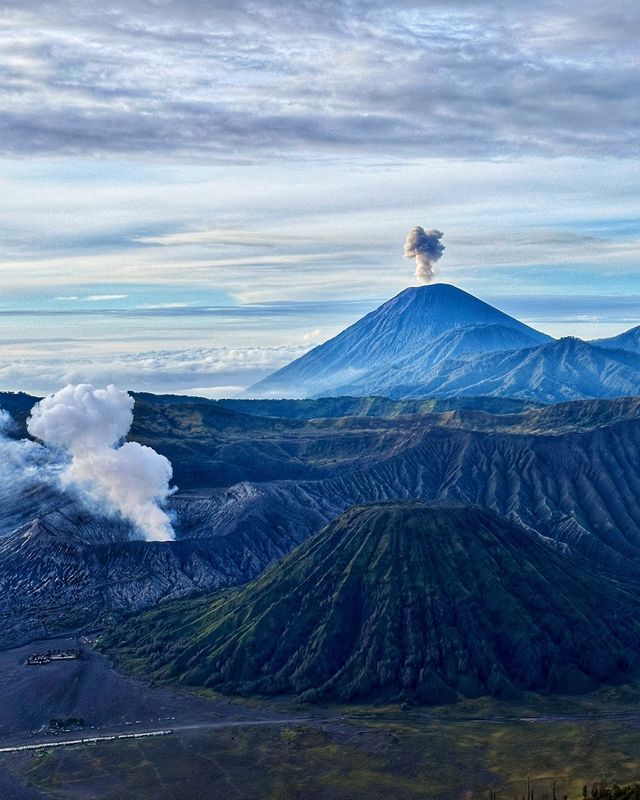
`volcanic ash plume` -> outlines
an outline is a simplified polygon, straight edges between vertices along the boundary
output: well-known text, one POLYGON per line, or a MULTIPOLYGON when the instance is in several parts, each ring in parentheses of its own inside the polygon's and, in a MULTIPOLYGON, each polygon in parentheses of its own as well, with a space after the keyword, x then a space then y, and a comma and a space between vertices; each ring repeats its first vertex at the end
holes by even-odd
POLYGON ((435 264, 443 255, 445 248, 441 241, 444 234, 437 230, 426 230, 420 226, 416 226, 408 233, 404 245, 404 257, 409 258, 415 258, 416 262, 415 276, 425 283, 430 283, 434 275, 435 264))
POLYGON ((29 433, 51 447, 64 451, 70 459, 60 476, 64 487, 75 489, 81 501, 93 511, 119 515, 131 522, 148 541, 167 541, 175 538, 170 518, 163 508, 172 491, 169 485, 172 475, 171 462, 151 448, 132 442, 122 443, 132 424, 134 400, 130 395, 112 385, 102 390, 87 384, 67 386, 36 404, 27 423, 29 433))

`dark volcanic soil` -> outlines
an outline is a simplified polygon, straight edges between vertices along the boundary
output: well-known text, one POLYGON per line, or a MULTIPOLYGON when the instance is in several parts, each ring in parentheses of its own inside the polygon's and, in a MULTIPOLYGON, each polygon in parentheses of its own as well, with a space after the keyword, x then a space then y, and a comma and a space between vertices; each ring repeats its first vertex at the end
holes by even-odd
POLYGON ((34 642, 22 647, 0 653, 0 746, 52 738, 47 731, 51 719, 72 717, 84 719, 92 736, 117 730, 125 732, 156 728, 167 728, 202 723, 248 719, 261 720, 276 716, 232 704, 200 698, 177 691, 151 687, 115 672, 105 658, 91 649, 85 641, 74 637, 34 642), (76 661, 51 663, 41 666, 26 666, 24 662, 31 653, 66 648, 82 648, 82 657, 76 661))

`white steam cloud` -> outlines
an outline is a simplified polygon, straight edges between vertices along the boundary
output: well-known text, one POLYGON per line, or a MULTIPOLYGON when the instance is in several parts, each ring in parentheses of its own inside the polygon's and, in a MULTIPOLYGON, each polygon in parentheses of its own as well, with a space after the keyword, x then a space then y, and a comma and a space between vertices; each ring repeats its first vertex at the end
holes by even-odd
POLYGON ((435 265, 444 253, 445 247, 440 241, 444 234, 437 230, 426 230, 421 226, 415 226, 407 235, 404 245, 404 256, 416 260, 415 276, 423 283, 430 283, 434 276, 435 265))
POLYGON ((28 432, 49 447, 63 452, 68 459, 59 476, 64 487, 74 489, 82 502, 91 509, 118 515, 131 522, 148 541, 169 541, 175 538, 171 521, 164 507, 172 491, 170 484, 172 469, 170 461, 149 447, 131 442, 122 443, 132 425, 134 399, 127 393, 111 385, 104 389, 96 389, 88 383, 68 386, 36 403, 27 422, 28 432))
POLYGON ((4 409, 0 408, 0 437, 3 437, 15 427, 15 424, 10 414, 4 409))
POLYGON ((35 483, 44 482, 55 483, 62 467, 46 448, 28 439, 15 438, 17 427, 11 415, 4 409, 0 408, 0 505, 6 512, 6 506, 20 504, 18 499, 22 491, 35 483))

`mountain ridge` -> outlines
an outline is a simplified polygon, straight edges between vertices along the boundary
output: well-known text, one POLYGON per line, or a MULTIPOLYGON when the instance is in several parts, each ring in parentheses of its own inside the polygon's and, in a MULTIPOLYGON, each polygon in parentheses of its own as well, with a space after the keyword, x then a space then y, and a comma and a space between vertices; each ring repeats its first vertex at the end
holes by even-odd
POLYGON ((640 355, 640 325, 632 328, 616 336, 592 340, 590 343, 596 346, 611 349, 620 349, 635 353, 640 355))
POLYGON ((432 396, 453 396, 498 395, 544 403, 555 403, 592 397, 611 398, 636 395, 640 392, 640 355, 628 350, 599 347, 575 337, 564 337, 547 344, 515 351, 489 353, 471 363, 463 359, 455 359, 441 363, 425 383, 411 387, 396 386, 389 394, 393 397, 403 397, 410 392, 432 396))

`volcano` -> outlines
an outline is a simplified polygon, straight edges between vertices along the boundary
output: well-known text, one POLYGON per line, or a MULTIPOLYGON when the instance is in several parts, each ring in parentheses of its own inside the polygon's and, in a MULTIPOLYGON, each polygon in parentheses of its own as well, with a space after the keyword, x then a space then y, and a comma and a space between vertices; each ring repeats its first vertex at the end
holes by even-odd
POLYGON ((392 369, 392 382, 403 384, 415 381, 416 374, 422 379, 445 358, 467 352, 483 352, 533 347, 551 341, 549 337, 449 283, 408 288, 330 340, 320 345, 250 388, 249 394, 261 397, 304 397, 343 394, 379 394, 392 369))
POLYGON ((511 697, 523 690, 543 692, 575 692, 619 680, 638 670, 637 591, 588 567, 586 563, 533 532, 475 506, 431 506, 416 502, 394 502, 352 508, 256 580, 219 598, 190 600, 168 605, 129 621, 112 633, 107 646, 133 664, 145 664, 146 676, 238 694, 293 695, 307 701, 411 700, 422 703, 440 703, 484 695, 511 697))

